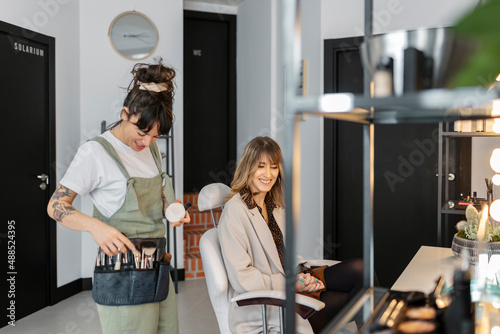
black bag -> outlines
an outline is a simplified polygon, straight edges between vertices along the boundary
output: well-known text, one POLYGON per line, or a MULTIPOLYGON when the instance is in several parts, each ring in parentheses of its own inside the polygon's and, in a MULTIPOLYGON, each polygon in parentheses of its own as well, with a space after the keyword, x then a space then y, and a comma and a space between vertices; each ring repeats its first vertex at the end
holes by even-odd
POLYGON ((118 271, 113 268, 117 258, 110 259, 106 256, 103 263, 95 267, 92 291, 92 297, 97 304, 109 306, 136 305, 148 303, 161 302, 167 298, 169 291, 170 262, 161 262, 165 254, 165 246, 166 242, 165 238, 153 239, 130 239, 138 247, 145 242, 154 242, 158 250, 154 264, 152 269, 136 269, 131 251, 128 252, 130 263, 121 263, 121 267, 118 271))

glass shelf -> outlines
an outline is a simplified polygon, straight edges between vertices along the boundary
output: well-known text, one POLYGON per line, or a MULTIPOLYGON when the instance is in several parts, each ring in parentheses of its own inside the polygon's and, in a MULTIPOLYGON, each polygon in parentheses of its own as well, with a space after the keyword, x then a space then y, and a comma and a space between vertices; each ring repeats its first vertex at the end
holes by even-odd
POLYGON ((500 95, 497 90, 480 87, 468 87, 453 89, 433 89, 410 93, 400 96, 395 96, 380 98, 373 98, 347 93, 325 94, 316 98, 307 98, 295 97, 296 110, 305 114, 316 114, 328 118, 366 124, 379 124, 424 123, 450 122, 460 120, 488 119, 493 117, 491 113, 491 104, 493 100, 498 99, 500 95))
POLYGON ((444 137, 499 137, 500 135, 500 134, 493 132, 443 132, 442 135, 444 137))
POLYGON ((360 333, 364 333, 369 331, 374 319, 382 308, 390 293, 391 292, 387 289, 376 287, 370 287, 364 291, 360 291, 354 299, 331 321, 327 327, 323 329, 322 334, 345 333, 351 333, 355 332, 360 333))

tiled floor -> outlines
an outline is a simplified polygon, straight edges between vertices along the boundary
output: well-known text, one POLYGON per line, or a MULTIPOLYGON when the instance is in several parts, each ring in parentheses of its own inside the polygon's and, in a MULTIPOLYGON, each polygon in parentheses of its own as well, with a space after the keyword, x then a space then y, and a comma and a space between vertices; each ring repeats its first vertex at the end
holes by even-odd
MULTIPOLYGON (((92 299, 90 291, 84 291, 53 306, 47 307, 35 313, 16 322, 16 327, 7 326, 0 329, 0 333, 45 334, 77 333, 84 334, 102 334, 95 304, 92 299)), ((180 334, 219 333, 217 322, 208 294, 205 279, 179 281, 177 298, 179 314, 180 334)))

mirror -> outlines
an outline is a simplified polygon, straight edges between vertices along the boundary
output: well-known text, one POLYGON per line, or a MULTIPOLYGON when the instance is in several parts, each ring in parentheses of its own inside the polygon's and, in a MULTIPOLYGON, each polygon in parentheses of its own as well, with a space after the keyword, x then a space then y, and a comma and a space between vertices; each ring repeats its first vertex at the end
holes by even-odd
POLYGON ((112 45, 116 52, 127 59, 134 60, 138 60, 143 59, 151 55, 157 47, 158 39, 158 31, 152 21, 146 15, 133 11, 128 11, 117 16, 113 21, 110 26, 108 34, 112 45))

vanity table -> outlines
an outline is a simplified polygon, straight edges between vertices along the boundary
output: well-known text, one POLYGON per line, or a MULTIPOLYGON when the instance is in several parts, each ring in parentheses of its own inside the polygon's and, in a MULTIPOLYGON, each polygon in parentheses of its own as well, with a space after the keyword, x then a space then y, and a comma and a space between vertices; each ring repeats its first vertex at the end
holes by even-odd
POLYGON ((435 287, 436 283, 440 276, 444 276, 447 284, 452 282, 453 273, 456 262, 456 258, 453 254, 450 248, 438 247, 422 246, 405 269, 401 274, 390 290, 405 291, 420 291, 428 294, 432 292, 435 287))

